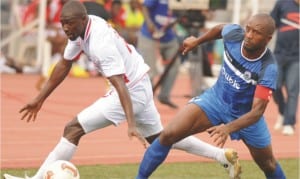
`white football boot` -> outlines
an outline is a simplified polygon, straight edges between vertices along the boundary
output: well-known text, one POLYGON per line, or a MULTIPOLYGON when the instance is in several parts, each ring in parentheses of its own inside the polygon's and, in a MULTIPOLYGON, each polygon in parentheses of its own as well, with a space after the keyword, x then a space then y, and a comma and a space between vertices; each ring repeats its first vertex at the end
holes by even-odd
POLYGON ((225 164, 223 164, 223 167, 228 171, 230 178, 231 179, 240 179, 240 174, 242 173, 241 166, 239 162, 238 156, 237 152, 234 149, 226 148, 224 154, 228 162, 225 164))

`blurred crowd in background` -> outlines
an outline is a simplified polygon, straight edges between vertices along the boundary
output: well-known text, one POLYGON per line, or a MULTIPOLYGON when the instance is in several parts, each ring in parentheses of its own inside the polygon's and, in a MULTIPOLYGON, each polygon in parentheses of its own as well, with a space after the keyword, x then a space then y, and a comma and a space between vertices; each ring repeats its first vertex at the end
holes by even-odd
MULTIPOLYGON (((87 8, 89 14, 100 16, 109 22, 120 34, 129 44, 137 45, 137 35, 140 28, 143 23, 144 19, 142 12, 142 0, 81 0, 87 8)), ((37 56, 36 54, 37 28, 32 28, 21 32, 22 35, 12 39, 13 43, 2 44, 0 58, 0 69, 1 73, 41 73, 41 64, 37 64, 36 60, 37 56)), ((6 0, 1 0, 1 37, 2 41, 13 32, 25 27, 38 18, 39 12, 39 0, 16 0, 12 1, 6 0)), ((61 58, 66 41, 66 37, 60 27, 59 20, 60 11, 62 6, 67 0, 47 0, 46 9, 46 37, 48 45, 45 48, 51 49, 43 56, 48 59, 50 54, 50 59, 51 65, 61 58)), ((233 6, 230 0, 228 2, 223 0, 224 3, 220 9, 209 9, 201 12, 201 10, 193 12, 190 20, 197 22, 199 26, 199 31, 205 31, 206 26, 205 22, 211 22, 215 21, 226 22, 230 22, 232 18, 231 16, 232 10, 228 10, 226 6, 233 6)), ((205 46, 205 65, 204 72, 211 75, 208 65, 220 63, 222 54, 222 46, 219 42, 214 42, 205 46)), ((74 66, 75 71, 74 76, 83 77, 95 76, 99 75, 88 61, 84 60, 78 60, 78 66, 74 66)), ((189 28, 194 22, 187 22, 185 16, 181 22, 177 23, 174 28, 178 36, 179 42, 189 34, 189 28)), ((247 5, 248 9, 244 7, 240 18, 244 19, 251 15, 250 10, 251 5, 247 5)), ((184 62, 183 68, 190 65, 184 62)), ((251 4, 250 0, 248 3, 242 5, 251 4)), ((186 59, 181 58, 183 63, 186 59)))
MULTIPOLYGON (((129 43, 136 44, 136 33, 143 22, 143 17, 141 13, 141 3, 137 0, 131 0, 125 3, 119 0, 98 0, 92 1, 86 0, 82 0, 87 9, 89 14, 100 16, 109 22, 129 43)), ((36 52, 37 30, 35 27, 21 34, 23 35, 17 38, 19 42, 16 45, 18 55, 13 55, 9 54, 9 46, 2 48, 1 46, 1 72, 6 73, 40 73, 41 69, 36 65, 36 52)), ((11 1, 1 1, 1 23, 3 28, 1 30, 1 37, 2 39, 6 37, 10 34, 11 30, 5 30, 5 24, 9 25, 13 24, 19 28, 25 27, 38 18, 39 12, 39 0, 23 0, 18 2, 17 6, 13 6, 11 1)), ((54 63, 61 58, 67 40, 65 35, 61 28, 59 20, 60 12, 63 5, 67 0, 47 0, 46 7, 46 41, 50 43, 51 63, 54 63)), ((81 60, 77 63, 85 71, 77 72, 80 74, 74 74, 75 76, 82 77, 93 76, 97 74, 87 62, 88 61, 81 60), (84 72, 92 72, 89 74, 84 72)))

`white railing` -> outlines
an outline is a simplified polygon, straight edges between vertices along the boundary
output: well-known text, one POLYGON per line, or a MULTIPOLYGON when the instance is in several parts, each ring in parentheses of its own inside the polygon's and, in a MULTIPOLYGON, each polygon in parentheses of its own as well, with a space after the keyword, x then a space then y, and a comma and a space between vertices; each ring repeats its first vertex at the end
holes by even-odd
MULTIPOLYGON (((36 66, 41 66, 43 62, 44 47, 45 41, 45 29, 46 23, 45 25, 46 4, 46 0, 40 0, 38 18, 36 19, 24 26, 22 26, 20 12, 19 13, 20 7, 20 0, 12 0, 10 3, 11 7, 10 16, 13 19, 10 19, 10 23, 11 24, 3 26, 6 28, 2 28, 3 25, 1 23, 1 31, 5 31, 10 30, 10 32, 8 36, 2 39, 0 44, 1 50, 5 47, 8 46, 8 55, 14 58, 16 58, 20 49, 16 46, 20 46, 20 44, 25 43, 27 43, 21 40, 25 32, 30 32, 36 29, 37 28, 38 29, 37 34, 37 39, 36 43, 30 43, 35 44, 36 44, 36 58, 37 56, 36 62, 36 66)), ((21 59, 16 59, 19 60, 21 59)))

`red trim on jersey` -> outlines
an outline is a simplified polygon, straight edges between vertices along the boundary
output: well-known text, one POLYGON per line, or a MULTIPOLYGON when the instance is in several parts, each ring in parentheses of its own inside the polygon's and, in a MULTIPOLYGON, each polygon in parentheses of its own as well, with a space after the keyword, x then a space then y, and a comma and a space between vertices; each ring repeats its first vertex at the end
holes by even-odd
POLYGON ((266 100, 270 100, 270 99, 272 95, 272 89, 269 88, 264 86, 258 85, 257 84, 254 97, 266 100))
POLYGON ((83 52, 84 51, 81 51, 71 60, 75 61, 79 60, 80 57, 83 52))
POLYGON ((89 18, 86 30, 85 35, 84 41, 85 40, 89 37, 90 33, 91 19, 89 18))

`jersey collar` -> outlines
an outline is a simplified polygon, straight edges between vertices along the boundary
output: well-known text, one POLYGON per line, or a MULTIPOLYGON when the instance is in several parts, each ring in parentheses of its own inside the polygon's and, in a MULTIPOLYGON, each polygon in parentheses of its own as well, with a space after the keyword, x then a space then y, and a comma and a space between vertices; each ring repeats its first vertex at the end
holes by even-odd
POLYGON ((254 59, 250 59, 245 56, 244 55, 242 51, 243 45, 244 45, 244 41, 242 41, 242 43, 241 47, 240 52, 242 56, 242 57, 248 61, 256 61, 262 58, 265 54, 268 48, 266 47, 264 51, 258 58, 254 59))

